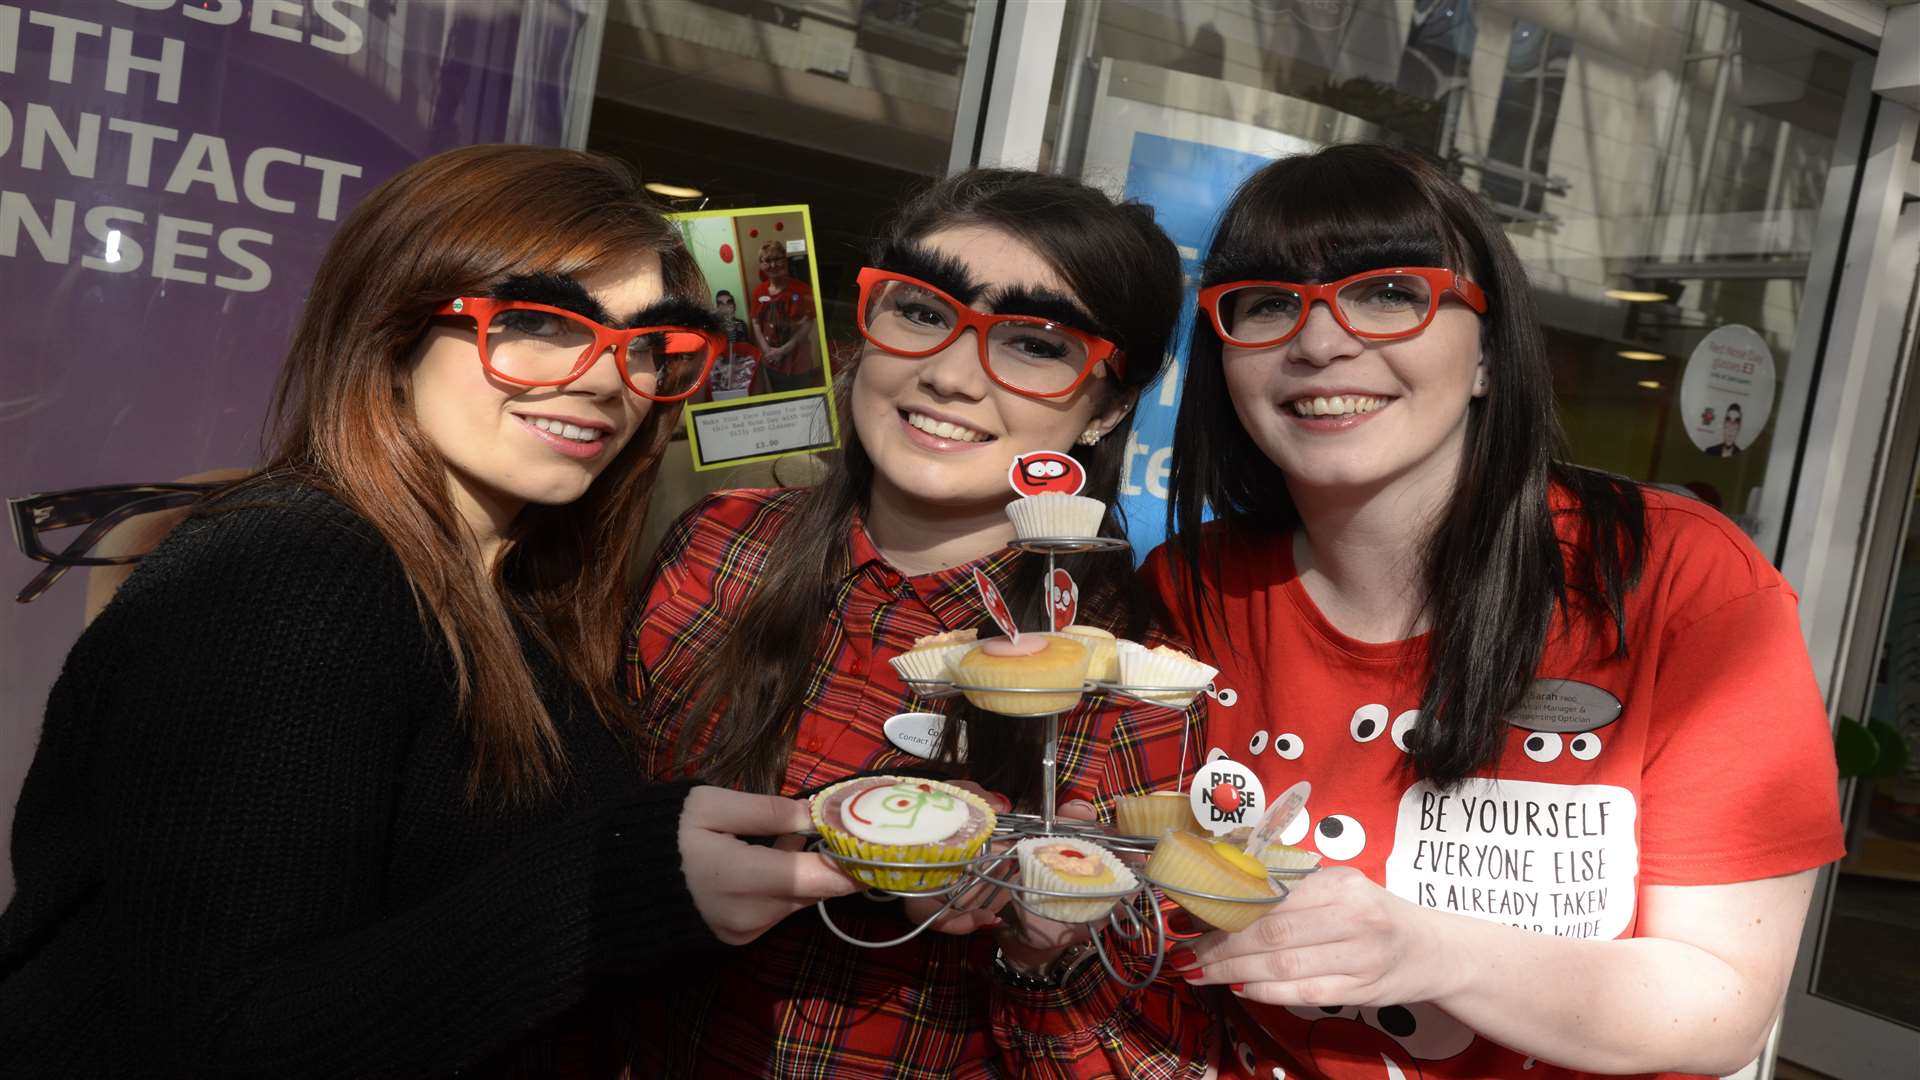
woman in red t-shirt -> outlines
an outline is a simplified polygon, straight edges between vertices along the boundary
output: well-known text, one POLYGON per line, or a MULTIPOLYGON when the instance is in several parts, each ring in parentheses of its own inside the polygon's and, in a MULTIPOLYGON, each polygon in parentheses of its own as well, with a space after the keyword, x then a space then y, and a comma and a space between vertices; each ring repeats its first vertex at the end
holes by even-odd
POLYGON ((1220 675, 1211 752, 1251 763, 1269 789, 1310 780, 1308 808, 1281 839, 1319 852, 1323 867, 1246 931, 1208 936, 1175 957, 1191 982, 1229 987, 1222 1069, 1241 1076, 1566 1077, 1597 1073, 1730 1073, 1759 1054, 1783 995, 1816 868, 1841 854, 1835 772, 1825 718, 1787 584, 1733 524, 1704 505, 1556 460, 1553 377, 1523 267, 1482 202, 1424 159, 1376 146, 1343 146, 1270 164, 1235 193, 1208 256, 1172 463, 1172 542, 1152 555, 1145 572, 1220 675))

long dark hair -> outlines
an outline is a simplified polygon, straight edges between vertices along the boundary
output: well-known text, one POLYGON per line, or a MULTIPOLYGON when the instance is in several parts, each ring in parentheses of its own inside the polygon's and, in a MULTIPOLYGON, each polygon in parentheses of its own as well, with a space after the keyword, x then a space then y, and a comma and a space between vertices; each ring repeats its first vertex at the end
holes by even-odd
MULTIPOLYGON (((1223 213, 1203 269, 1203 285, 1245 277, 1319 282, 1382 266, 1441 266, 1464 272, 1489 295, 1480 338, 1489 391, 1470 405, 1462 460, 1452 499, 1423 545, 1421 610, 1430 629, 1421 722, 1408 736, 1414 774, 1447 787, 1499 759, 1509 711, 1519 704, 1534 679, 1555 614, 1611 622, 1616 656, 1627 652, 1623 599, 1641 573, 1645 541, 1644 502, 1634 482, 1557 461, 1561 446, 1550 366, 1525 270, 1485 205, 1431 162, 1410 153, 1375 145, 1343 145, 1269 164, 1242 184, 1223 213), (1581 543, 1563 554, 1548 496, 1558 485, 1584 520, 1581 543)), ((1167 523, 1186 568, 1199 567, 1203 554, 1201 519, 1208 508, 1229 527, 1282 535, 1301 524, 1283 475, 1247 433, 1236 415, 1222 369, 1222 343, 1206 319, 1196 319, 1175 436, 1167 523)), ((1221 606, 1176 560, 1176 574, 1201 635, 1221 606)))
MULTIPOLYGON (((757 791, 778 791, 812 679, 817 649, 835 602, 836 576, 856 514, 864 512, 876 471, 850 422, 842 419, 845 447, 821 484, 809 492, 780 535, 780 555, 755 582, 723 641, 692 682, 705 688, 694 696, 673 746, 675 769, 691 764, 710 782, 757 791)), ((1019 170, 981 169, 956 175, 927 189, 899 211, 875 250, 900 249, 944 227, 978 225, 1000 230, 1030 245, 1057 272, 1124 355, 1124 376, 1102 382, 1113 393, 1133 395, 1160 375, 1182 300, 1178 252, 1141 203, 1115 203, 1099 190, 1067 178, 1019 170)), ((949 723, 939 759, 968 769, 976 780, 1024 805, 1039 797, 1031 762, 1038 747, 1037 725, 990 718, 956 705, 952 715, 965 717, 969 746, 964 762, 957 751, 961 723, 949 723)), ((1059 560, 1081 582, 1081 621, 1138 637, 1150 617, 1125 556, 1108 553, 1059 560)), ((1071 449, 1088 473, 1084 494, 1109 503, 1103 535, 1125 535, 1114 507, 1128 440, 1126 420, 1096 446, 1071 449)), ((1017 617, 1032 626, 1046 611, 1040 559, 1024 559, 1004 595, 1017 617)), ((843 418, 857 356, 840 371, 836 389, 843 418)))
POLYGON ((423 613, 447 644, 461 705, 472 726, 476 753, 470 793, 492 788, 504 802, 527 802, 548 792, 567 762, 523 654, 516 627, 535 636, 588 692, 605 723, 635 724, 616 680, 624 613, 620 588, 664 444, 672 434, 679 407, 655 405, 645 422, 580 499, 562 506, 528 506, 514 522, 490 580, 478 572, 469 537, 449 497, 445 461, 418 427, 402 379, 434 307, 453 297, 482 293, 511 275, 552 272, 581 276, 649 251, 659 253, 667 294, 696 299, 704 296, 704 281, 676 230, 661 216, 629 167, 614 159, 565 149, 494 145, 449 150, 406 169, 371 193, 344 222, 320 266, 281 374, 273 412, 277 441, 259 478, 230 491, 228 499, 277 477, 295 476, 333 493, 370 521, 394 549, 423 613))

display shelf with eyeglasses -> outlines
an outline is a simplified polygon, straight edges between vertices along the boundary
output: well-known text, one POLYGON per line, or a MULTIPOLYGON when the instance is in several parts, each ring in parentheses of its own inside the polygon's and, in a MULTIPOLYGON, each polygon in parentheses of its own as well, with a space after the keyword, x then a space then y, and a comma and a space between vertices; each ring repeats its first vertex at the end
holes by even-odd
MULTIPOLYGON (((1239 929, 1288 896, 1289 883, 1313 871, 1314 864, 1273 866, 1256 859, 1305 806, 1305 784, 1271 807, 1247 836, 1230 843, 1205 841, 1191 812, 1184 827, 1162 811, 1150 818, 1173 822, 1162 835, 1136 835, 1098 822, 1059 817, 1056 801, 1060 718, 1086 698, 1101 698, 1138 707, 1184 710, 1200 695, 1213 695, 1214 669, 1172 649, 1153 649, 1074 624, 1078 588, 1055 565, 1056 555, 1131 550, 1124 540, 1100 535, 1106 506, 1078 495, 1085 473, 1070 455, 1043 452, 1016 457, 1008 478, 1022 498, 1008 507, 1018 551, 1045 556, 1050 634, 1020 631, 992 580, 975 573, 982 602, 1005 637, 980 642, 939 639, 890 661, 916 699, 930 702, 962 695, 981 711, 1042 723, 1040 813, 998 813, 986 848, 973 857, 931 861, 871 858, 816 836, 814 847, 861 881, 890 873, 911 875, 890 880, 926 888, 875 890, 874 895, 940 902, 904 933, 879 941, 858 939, 835 922, 828 903, 817 907, 828 930, 850 944, 877 949, 901 945, 956 914, 1017 908, 1019 917, 1084 927, 1080 942, 1113 980, 1134 990, 1159 978, 1169 938, 1163 903, 1171 902, 1219 929, 1239 929), (1055 662, 1049 637, 1066 638, 1073 645, 1055 662), (1123 952, 1137 961, 1130 973, 1123 952)), ((840 827, 875 829, 874 821, 852 822, 852 799, 839 803, 840 827)), ((1181 782, 1185 783, 1191 725, 1183 727, 1181 782)))

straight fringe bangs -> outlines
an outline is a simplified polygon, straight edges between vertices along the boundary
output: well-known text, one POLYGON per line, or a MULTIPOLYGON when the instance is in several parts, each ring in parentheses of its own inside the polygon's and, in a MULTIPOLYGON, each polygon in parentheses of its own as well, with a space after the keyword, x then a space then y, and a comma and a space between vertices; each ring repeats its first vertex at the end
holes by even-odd
MULTIPOLYGON (((1644 503, 1634 482, 1563 463, 1550 365, 1525 270, 1486 205, 1425 158, 1383 146, 1345 145, 1271 163, 1246 181, 1224 211, 1203 270, 1203 285, 1248 278, 1320 282, 1389 266, 1441 266, 1464 272, 1490 296, 1480 341, 1490 389, 1469 406, 1465 452, 1453 499, 1423 545, 1421 612, 1431 630, 1419 724, 1408 737, 1413 774, 1447 787, 1497 762, 1506 734, 1505 716, 1526 696, 1556 613, 1610 622, 1616 653, 1625 654, 1624 599, 1640 572, 1644 549, 1644 503), (1556 485, 1568 496, 1586 543, 1563 555, 1548 497, 1556 485)), ((1209 511, 1229 527, 1266 535, 1286 535, 1301 524, 1282 473, 1249 436, 1234 410, 1222 368, 1223 346, 1207 320, 1196 318, 1175 437, 1168 515, 1175 588, 1205 640, 1209 625, 1223 625, 1220 599, 1201 588, 1202 559, 1218 570, 1223 546, 1204 541, 1201 521, 1209 511)), ((1207 642, 1208 647, 1238 649, 1233 641, 1207 642)))

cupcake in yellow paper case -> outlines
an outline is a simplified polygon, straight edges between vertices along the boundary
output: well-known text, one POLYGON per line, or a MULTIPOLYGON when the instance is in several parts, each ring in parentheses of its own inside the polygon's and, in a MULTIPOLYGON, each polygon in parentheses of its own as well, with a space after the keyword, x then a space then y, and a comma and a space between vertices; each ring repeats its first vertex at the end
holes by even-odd
MULTIPOLYGON (((812 822, 831 851, 841 856, 893 863, 933 864, 965 862, 979 854, 994 830, 997 816, 982 799, 958 787, 933 780, 891 776, 855 778, 830 787, 815 797, 811 807, 812 822)), ((926 869, 866 867, 843 862, 842 867, 857 880, 880 889, 906 891, 938 889, 954 881, 963 872, 959 867, 939 866, 926 869)))
POLYGON ((1146 874, 1166 895, 1195 916, 1220 929, 1231 932, 1241 930, 1272 909, 1270 904, 1209 899, 1194 892, 1256 900, 1281 895, 1268 876, 1268 868, 1229 842, 1210 840, 1180 832, 1170 832, 1163 837, 1148 860, 1146 874))
POLYGON ((1200 828, 1193 814, 1189 795, 1176 791, 1164 791, 1138 795, 1119 796, 1115 801, 1115 831, 1122 835, 1139 837, 1158 838, 1168 832, 1177 831, 1199 835, 1200 828))
POLYGON ((1023 894, 1020 901, 1037 915, 1063 923, 1089 923, 1105 917, 1123 893, 1138 886, 1137 879, 1111 851, 1083 840, 1057 837, 1031 837, 1015 844, 1022 885, 1054 893, 1091 893, 1084 898, 1023 894))
POLYGON ((1079 702, 1091 655, 1085 646, 1065 635, 1028 633, 1015 640, 995 637, 979 644, 953 663, 953 681, 962 687, 967 700, 982 710, 1012 716, 1036 716, 1069 710, 1079 702), (1060 691, 1056 693, 1009 692, 1013 688, 1060 691))

